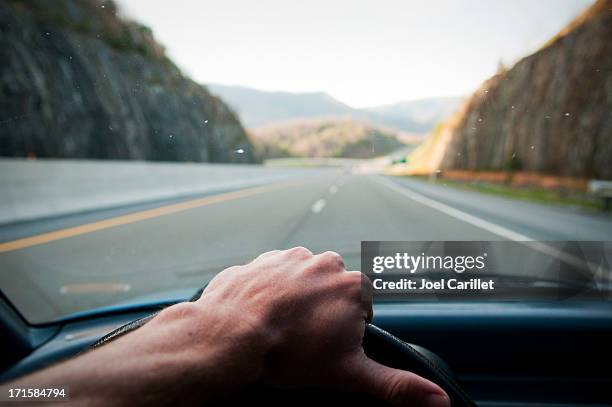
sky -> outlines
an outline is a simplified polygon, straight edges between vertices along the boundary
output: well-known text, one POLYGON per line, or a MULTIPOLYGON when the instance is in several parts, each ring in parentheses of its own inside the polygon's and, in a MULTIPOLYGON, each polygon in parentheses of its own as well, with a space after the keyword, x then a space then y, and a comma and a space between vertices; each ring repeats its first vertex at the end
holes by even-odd
POLYGON ((592 4, 591 0, 285 0, 117 0, 123 15, 151 27, 156 37, 166 48, 168 56, 187 74, 200 83, 232 84, 273 91, 308 92, 323 91, 354 107, 365 107, 430 97, 467 95, 497 71, 500 61, 509 66, 539 48, 583 9, 592 4))

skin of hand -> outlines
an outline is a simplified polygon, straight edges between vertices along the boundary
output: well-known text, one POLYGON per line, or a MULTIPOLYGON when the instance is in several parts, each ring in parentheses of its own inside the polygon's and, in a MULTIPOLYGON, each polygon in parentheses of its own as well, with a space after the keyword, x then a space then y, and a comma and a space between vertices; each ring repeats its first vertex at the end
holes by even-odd
POLYGON ((383 366, 367 357, 361 345, 366 322, 372 319, 372 290, 370 281, 360 272, 345 270, 342 258, 336 253, 330 252, 314 255, 306 248, 299 247, 288 250, 267 252, 245 265, 230 267, 214 277, 196 302, 176 304, 165 309, 143 327, 99 348, 6 385, 12 387, 69 386, 71 404, 106 405, 189 403, 207 404, 258 380, 274 385, 291 387, 318 386, 365 393, 384 400, 395 406, 445 407, 450 405, 448 397, 442 389, 433 383, 412 373, 383 366))

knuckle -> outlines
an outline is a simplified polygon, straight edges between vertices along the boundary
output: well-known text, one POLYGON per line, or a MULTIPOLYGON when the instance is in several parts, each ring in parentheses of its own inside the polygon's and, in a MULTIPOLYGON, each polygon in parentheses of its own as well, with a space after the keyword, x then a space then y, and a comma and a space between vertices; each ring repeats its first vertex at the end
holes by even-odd
POLYGON ((396 377, 390 380, 387 390, 386 398, 392 405, 408 405, 422 400, 424 396, 414 384, 414 380, 409 376, 407 377, 396 377))
POLYGON ((362 277, 360 272, 347 272, 344 277, 347 287, 348 288, 352 290, 360 291, 362 287, 362 277))
POLYGON ((404 402, 403 397, 403 393, 405 392, 404 388, 406 387, 400 380, 396 379, 390 381, 387 389, 386 400, 395 405, 398 405, 404 402))
POLYGON ((224 272, 228 273, 226 274, 235 273, 240 271, 245 268, 244 267, 240 265, 235 265, 233 266, 228 267, 222 271, 224 272))
POLYGON ((425 399, 432 391, 432 389, 429 382, 425 379, 412 373, 404 372, 399 374, 395 373, 391 373, 388 378, 385 397, 388 402, 393 405, 424 405, 425 399))
POLYGON ((306 258, 312 256, 312 252, 306 248, 301 246, 297 246, 287 250, 286 252, 291 256, 293 256, 301 258, 306 258))
POLYGON ((331 251, 326 251, 318 256, 320 261, 324 266, 329 267, 335 268, 344 269, 344 263, 343 259, 341 255, 335 252, 331 251))
POLYGON ((266 258, 277 254, 280 253, 280 250, 272 250, 263 253, 258 256, 255 260, 266 258))

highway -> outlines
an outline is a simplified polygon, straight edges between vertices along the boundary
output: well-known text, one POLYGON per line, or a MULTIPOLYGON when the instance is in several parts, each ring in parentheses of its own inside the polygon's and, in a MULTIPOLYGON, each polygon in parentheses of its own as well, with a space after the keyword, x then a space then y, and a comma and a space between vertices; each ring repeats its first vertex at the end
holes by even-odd
POLYGON ((356 175, 345 169, 305 171, 303 176, 259 186, 176 201, 170 201, 6 226, 0 228, 0 285, 4 293, 31 322, 42 322, 86 309, 108 305, 159 291, 195 287, 203 284, 219 271, 228 266, 247 262, 262 252, 302 245, 316 252, 333 250, 342 254, 349 269, 360 269, 360 241, 365 240, 591 240, 612 241, 612 219, 609 215, 569 208, 547 206, 432 185, 422 181, 372 175, 356 175))

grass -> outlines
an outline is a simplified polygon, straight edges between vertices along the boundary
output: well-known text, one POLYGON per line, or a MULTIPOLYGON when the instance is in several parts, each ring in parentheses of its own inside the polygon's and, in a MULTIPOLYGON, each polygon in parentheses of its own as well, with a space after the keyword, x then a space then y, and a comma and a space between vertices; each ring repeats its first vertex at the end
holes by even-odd
MULTIPOLYGON (((500 196, 506 198, 535 202, 553 205, 558 205, 579 207, 594 210, 603 210, 603 204, 601 200, 577 191, 569 191, 530 187, 517 187, 508 185, 454 180, 440 178, 433 182, 438 185, 446 186, 459 189, 478 192, 486 194, 500 196)), ((409 176, 410 178, 425 181, 430 179, 426 176, 409 176)))
POLYGON ((264 165, 268 167, 341 167, 363 161, 362 159, 340 158, 319 158, 297 157, 289 157, 285 158, 280 158, 264 159, 264 165))

